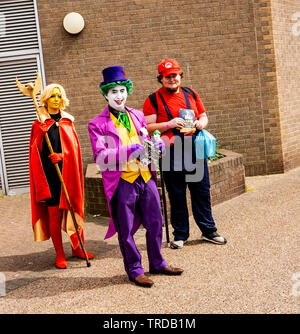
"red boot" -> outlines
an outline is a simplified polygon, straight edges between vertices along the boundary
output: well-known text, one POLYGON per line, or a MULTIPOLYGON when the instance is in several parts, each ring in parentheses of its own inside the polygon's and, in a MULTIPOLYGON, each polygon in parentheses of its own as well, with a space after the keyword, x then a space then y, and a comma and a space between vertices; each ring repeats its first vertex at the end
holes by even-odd
MULTIPOLYGON (((79 247, 74 250, 73 248, 72 251, 72 256, 75 257, 83 259, 85 259, 85 256, 83 250, 79 247)), ((94 257, 94 255, 90 253, 87 251, 86 251, 88 259, 93 259, 94 257)))
MULTIPOLYGON (((75 249, 72 248, 72 256, 75 257, 82 259, 85 259, 85 256, 83 251, 79 246, 75 249)), ((80 234, 83 244, 85 241, 83 231, 82 227, 81 229, 80 227, 80 234)), ((94 255, 86 251, 86 252, 88 259, 93 259, 94 257, 94 255)))
POLYGON ((58 206, 50 206, 49 208, 48 206, 49 218, 49 228, 51 237, 56 253, 56 267, 60 269, 64 269, 67 268, 67 263, 66 261, 62 243, 61 224, 62 214, 62 210, 60 210, 58 206))

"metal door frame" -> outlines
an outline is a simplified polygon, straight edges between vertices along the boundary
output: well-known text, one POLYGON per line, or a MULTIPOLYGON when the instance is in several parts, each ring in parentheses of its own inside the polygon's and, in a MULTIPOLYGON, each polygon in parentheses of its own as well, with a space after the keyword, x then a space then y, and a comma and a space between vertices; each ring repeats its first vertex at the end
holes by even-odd
POLYGON ((2 195, 7 193, 7 184, 5 184, 4 172, 7 169, 3 168, 4 158, 2 142, 1 127, 0 125, 0 175, 1 183, 0 194, 2 195))

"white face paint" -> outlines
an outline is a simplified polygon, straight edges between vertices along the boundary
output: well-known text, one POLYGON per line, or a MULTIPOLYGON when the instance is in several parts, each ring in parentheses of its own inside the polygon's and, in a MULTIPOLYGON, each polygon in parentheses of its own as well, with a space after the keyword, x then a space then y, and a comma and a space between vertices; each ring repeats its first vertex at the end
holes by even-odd
POLYGON ((121 85, 117 85, 116 87, 110 89, 105 97, 107 98, 108 102, 108 103, 112 108, 116 110, 121 111, 124 109, 128 94, 127 93, 127 89, 125 86, 121 85))

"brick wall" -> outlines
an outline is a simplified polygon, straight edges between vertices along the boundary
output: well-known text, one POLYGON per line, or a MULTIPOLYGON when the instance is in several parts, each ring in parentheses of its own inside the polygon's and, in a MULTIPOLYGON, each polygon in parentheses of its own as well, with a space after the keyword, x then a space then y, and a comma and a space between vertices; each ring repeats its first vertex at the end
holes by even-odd
POLYGON ((85 191, 85 212, 92 215, 101 214, 102 216, 109 217, 109 212, 107 202, 102 181, 102 177, 101 174, 97 174, 98 170, 97 164, 93 163, 88 165, 86 170, 84 183, 85 191))
POLYGON ((300 165, 300 124, 299 120, 300 102, 300 4, 299 0, 277 1, 272 0, 272 7, 273 31, 275 49, 275 54, 277 73, 277 80, 279 103, 281 132, 282 138, 282 145, 284 169, 288 170, 300 165))
POLYGON ((208 164, 209 168, 210 181, 211 187, 210 191, 211 195, 211 201, 212 205, 215 205, 240 195, 245 192, 245 169, 243 163, 243 158, 241 154, 226 150, 222 149, 218 151, 226 157, 208 164))
POLYGON ((257 111, 259 120, 262 116, 262 131, 263 137, 262 143, 264 147, 264 162, 259 166, 251 163, 250 172, 248 169, 248 175, 253 175, 265 173, 276 173, 283 172, 283 161, 281 141, 280 121, 278 99, 277 78, 274 46, 273 37, 273 30, 271 6, 270 0, 253 0, 254 30, 256 37, 257 69, 259 77, 260 97, 261 106, 257 111))
POLYGON ((207 110, 210 121, 209 129, 217 138, 223 147, 243 154, 246 174, 251 175, 279 172, 283 171, 281 140, 273 42, 272 37, 271 11, 269 1, 253 0, 207 0, 192 2, 185 0, 156 0, 152 1, 132 0, 80 1, 52 0, 54 1, 38 0, 38 8, 47 83, 58 82, 64 85, 71 103, 68 111, 76 117, 75 124, 79 137, 85 166, 92 161, 92 155, 87 128, 88 121, 97 115, 106 104, 98 89, 98 84, 102 81, 101 70, 105 67, 113 65, 123 65, 127 75, 134 82, 134 90, 127 103, 131 107, 142 109, 145 98, 160 86, 156 80, 157 65, 164 57, 177 58, 184 72, 183 85, 193 87, 200 95, 207 110), (85 19, 85 29, 77 36, 71 36, 64 31, 62 24, 64 16, 71 11, 79 12, 85 19))

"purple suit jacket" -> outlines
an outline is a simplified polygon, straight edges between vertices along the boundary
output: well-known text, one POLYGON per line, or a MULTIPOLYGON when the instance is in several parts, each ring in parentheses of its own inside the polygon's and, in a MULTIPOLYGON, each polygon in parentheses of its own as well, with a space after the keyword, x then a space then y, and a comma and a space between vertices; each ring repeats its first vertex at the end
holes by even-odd
MULTIPOLYGON (((116 232, 114 223, 112 217, 111 203, 110 203, 118 185, 122 171, 120 167, 127 161, 127 146, 123 146, 118 132, 113 122, 110 117, 108 106, 101 113, 89 122, 88 129, 95 162, 100 161, 104 162, 111 161, 116 162, 117 170, 108 170, 107 168, 103 169, 102 164, 98 165, 102 173, 102 178, 105 194, 107 198, 108 206, 111 218, 109 222, 109 226, 106 235, 104 239, 112 237, 116 232)), ((126 109, 129 113, 134 124, 138 134, 140 135, 140 130, 142 127, 147 128, 143 112, 130 108, 126 107, 126 109)), ((133 233, 135 233, 140 225, 140 217, 136 214, 133 233)), ((154 168, 150 168, 150 169, 156 181, 156 173, 154 168)), ((142 144, 144 139, 140 136, 142 144)))

